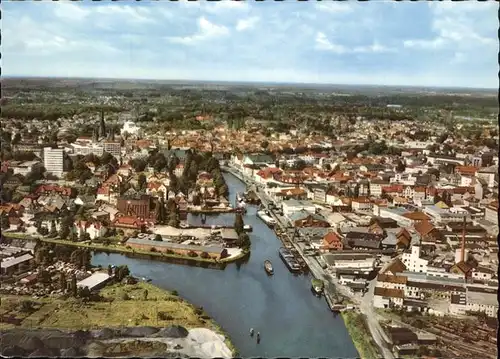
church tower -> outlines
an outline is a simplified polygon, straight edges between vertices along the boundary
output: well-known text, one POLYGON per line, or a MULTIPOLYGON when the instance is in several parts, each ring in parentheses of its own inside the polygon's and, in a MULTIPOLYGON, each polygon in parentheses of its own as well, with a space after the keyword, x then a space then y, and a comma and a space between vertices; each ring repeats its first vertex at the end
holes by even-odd
POLYGON ((99 137, 102 138, 106 138, 106 130, 104 116, 104 112, 102 109, 100 115, 99 133, 99 137))

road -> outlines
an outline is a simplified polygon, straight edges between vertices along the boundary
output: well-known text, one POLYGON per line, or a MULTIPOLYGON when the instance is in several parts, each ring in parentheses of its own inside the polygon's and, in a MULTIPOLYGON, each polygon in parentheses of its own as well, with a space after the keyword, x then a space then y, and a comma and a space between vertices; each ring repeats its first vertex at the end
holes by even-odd
MULTIPOLYGON (((315 258, 310 257, 303 255, 303 251, 297 244, 290 241, 299 252, 306 262, 314 276, 325 280, 326 284, 325 289, 331 295, 337 291, 355 302, 359 307, 360 312, 365 315, 369 331, 380 351, 385 359, 396 359, 387 343, 391 342, 381 327, 378 319, 378 315, 374 310, 372 303, 376 280, 369 282, 368 290, 363 297, 356 296, 349 292, 343 286, 339 284, 334 276, 326 275, 325 271, 315 258)), ((254 184, 264 207, 268 207, 269 201, 268 197, 262 189, 255 181, 233 168, 229 167, 228 169, 231 173, 236 172, 238 177, 244 181, 248 185, 254 184)), ((285 231, 287 226, 285 218, 271 211, 271 213, 276 220, 278 225, 285 231)))

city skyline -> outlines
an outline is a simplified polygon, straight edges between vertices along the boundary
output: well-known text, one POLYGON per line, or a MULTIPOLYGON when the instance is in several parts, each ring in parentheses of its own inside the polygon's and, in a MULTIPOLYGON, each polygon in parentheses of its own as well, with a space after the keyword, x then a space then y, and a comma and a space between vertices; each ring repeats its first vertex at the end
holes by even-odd
POLYGON ((7 3, 3 5, 4 15, 3 76, 130 78, 168 80, 299 83, 405 86, 486 88, 498 88, 497 63, 498 43, 496 38, 498 5, 494 3, 408 3, 370 2, 264 3, 227 1, 212 3, 177 2, 123 3, 7 3))

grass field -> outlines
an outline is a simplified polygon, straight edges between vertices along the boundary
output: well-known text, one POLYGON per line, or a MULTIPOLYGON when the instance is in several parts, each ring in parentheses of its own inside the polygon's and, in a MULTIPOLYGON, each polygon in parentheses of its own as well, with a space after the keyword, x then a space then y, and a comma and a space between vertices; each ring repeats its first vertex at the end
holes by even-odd
POLYGON ((355 346, 361 358, 362 359, 375 359, 380 357, 378 350, 368 330, 366 325, 365 320, 362 314, 350 311, 342 312, 343 319, 355 346))
MULTIPOLYGON (((32 299, 20 296, 2 296, 0 304, 0 315, 12 315, 21 320, 21 327, 84 329, 121 326, 165 326, 176 324, 189 328, 198 327, 207 327, 211 329, 214 325, 210 319, 204 319, 196 313, 194 307, 180 298, 162 290, 150 284, 141 282, 135 285, 116 284, 102 290, 101 294, 105 297, 114 299, 109 302, 96 302, 84 303, 74 298, 62 299, 43 298, 39 299, 32 299), (23 300, 31 300, 36 304, 32 313, 22 313, 19 308, 23 300), (158 312, 164 312, 167 319, 158 318, 158 312), (143 294, 146 289, 149 296, 144 300, 143 294), (124 292, 130 297, 129 301, 123 298, 124 292)), ((1 323, 1 327, 12 327, 12 325, 1 323)))

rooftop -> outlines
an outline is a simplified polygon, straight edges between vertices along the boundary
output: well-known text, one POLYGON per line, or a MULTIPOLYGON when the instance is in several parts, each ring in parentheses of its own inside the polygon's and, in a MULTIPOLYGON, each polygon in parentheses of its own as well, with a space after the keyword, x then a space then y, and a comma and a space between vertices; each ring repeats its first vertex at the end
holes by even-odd
POLYGON ((87 287, 91 289, 104 282, 108 280, 111 277, 106 273, 102 272, 98 272, 93 274, 89 277, 77 283, 77 286, 82 288, 87 287))

